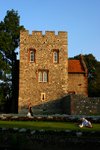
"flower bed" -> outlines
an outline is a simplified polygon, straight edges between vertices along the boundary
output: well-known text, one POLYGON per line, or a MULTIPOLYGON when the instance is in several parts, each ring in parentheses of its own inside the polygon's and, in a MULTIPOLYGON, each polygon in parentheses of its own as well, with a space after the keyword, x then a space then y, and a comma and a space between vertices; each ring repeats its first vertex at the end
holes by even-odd
MULTIPOLYGON (((0 120, 9 121, 10 120, 11 121, 15 120, 13 121, 46 121, 50 122, 48 121, 53 122, 76 122, 79 123, 77 122, 81 123, 82 119, 83 116, 77 116, 65 115, 58 115, 44 116, 36 116, 32 117, 24 116, 15 116, 9 115, 11 116, 1 115, 0 118, 0 120)), ((84 117, 92 123, 100 123, 100 116, 84 116, 84 117)))

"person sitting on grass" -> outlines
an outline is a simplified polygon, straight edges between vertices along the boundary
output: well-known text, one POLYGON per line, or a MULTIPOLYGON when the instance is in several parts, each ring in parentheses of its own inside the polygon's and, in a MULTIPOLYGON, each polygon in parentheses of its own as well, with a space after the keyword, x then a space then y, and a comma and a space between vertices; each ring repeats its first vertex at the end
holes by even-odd
POLYGON ((88 127, 92 128, 91 122, 84 118, 82 118, 82 124, 79 124, 79 127, 88 127))

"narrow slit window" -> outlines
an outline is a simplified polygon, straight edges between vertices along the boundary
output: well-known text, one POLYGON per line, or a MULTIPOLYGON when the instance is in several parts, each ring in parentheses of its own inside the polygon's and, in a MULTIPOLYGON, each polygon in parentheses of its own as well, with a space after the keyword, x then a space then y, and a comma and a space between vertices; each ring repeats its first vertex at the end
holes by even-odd
POLYGON ((55 64, 59 63, 59 49, 53 49, 52 52, 52 63, 56 63, 55 64))
POLYGON ((54 55, 54 63, 58 63, 58 54, 55 50, 54 55))
POLYGON ((41 93, 41 99, 43 102, 46 98, 46 94, 45 93, 41 93))
POLYGON ((42 100, 44 100, 44 95, 43 93, 42 100))
POLYGON ((28 49, 28 63, 31 62, 36 63, 36 50, 34 49, 28 49))
POLYGON ((30 61, 33 62, 34 62, 34 53, 35 52, 31 51, 30 56, 30 61))

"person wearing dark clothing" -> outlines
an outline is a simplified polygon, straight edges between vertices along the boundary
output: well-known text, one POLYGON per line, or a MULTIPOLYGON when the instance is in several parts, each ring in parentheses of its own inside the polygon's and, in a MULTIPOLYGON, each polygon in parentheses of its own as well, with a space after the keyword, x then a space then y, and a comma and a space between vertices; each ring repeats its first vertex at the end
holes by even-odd
POLYGON ((32 104, 31 102, 29 106, 29 111, 31 115, 32 117, 33 115, 32 104))

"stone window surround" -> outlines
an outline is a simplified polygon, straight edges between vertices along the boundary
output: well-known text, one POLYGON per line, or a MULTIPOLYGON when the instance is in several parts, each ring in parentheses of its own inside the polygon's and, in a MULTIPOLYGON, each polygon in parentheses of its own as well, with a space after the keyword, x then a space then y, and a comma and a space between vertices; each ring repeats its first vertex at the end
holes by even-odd
MULTIPOLYGON (((36 63, 36 50, 31 48, 29 49, 28 50, 28 64, 29 62, 36 63), (32 50, 34 53, 34 61, 31 61, 31 54, 32 50)), ((54 64, 58 64, 59 62, 59 49, 53 49, 52 52, 52 63, 54 64), (57 58, 58 56, 57 61, 58 62, 54 62, 54 52, 57 52, 57 58)))
POLYGON ((37 83, 48 83, 49 81, 49 70, 43 69, 38 69, 37 74, 37 83), (44 81, 44 75, 45 71, 47 74, 47 81, 48 82, 44 81), (42 72, 42 81, 39 81, 39 73, 42 72))
POLYGON ((41 101, 47 100, 46 99, 46 93, 41 93, 41 101))
POLYGON ((34 51, 31 51, 30 54, 30 62, 34 62, 35 61, 34 58, 34 51))
POLYGON ((52 63, 57 64, 59 63, 59 49, 53 49, 52 52, 52 63), (58 56, 57 61, 58 62, 54 62, 54 52, 57 52, 57 58, 58 56))
POLYGON ((34 49, 28 49, 28 62, 36 63, 36 50, 34 49), (31 52, 34 52, 34 61, 31 61, 31 52))

